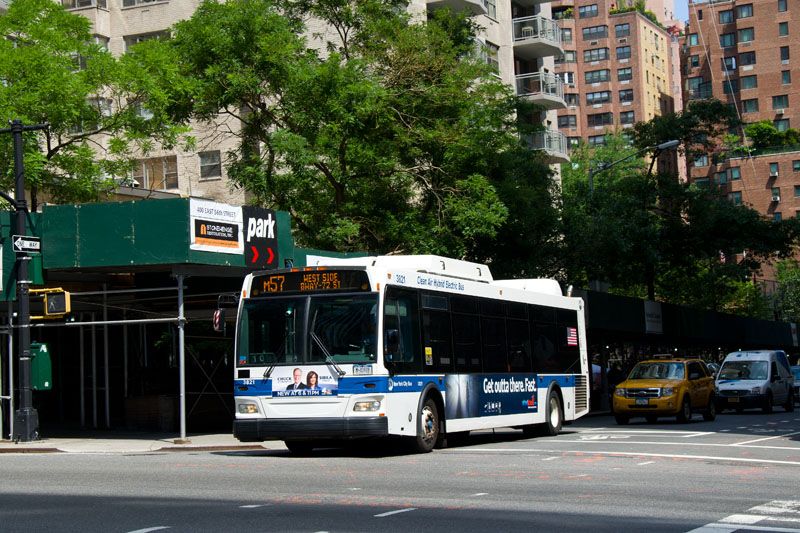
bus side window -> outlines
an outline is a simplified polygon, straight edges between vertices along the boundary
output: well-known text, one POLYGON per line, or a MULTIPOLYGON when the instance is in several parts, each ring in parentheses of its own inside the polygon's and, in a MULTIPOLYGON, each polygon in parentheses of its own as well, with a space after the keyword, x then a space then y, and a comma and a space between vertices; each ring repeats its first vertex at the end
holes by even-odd
POLYGON ((481 334, 483 351, 483 366, 484 372, 507 372, 507 365, 506 340, 504 319, 500 318, 495 318, 481 317, 481 334))
POLYGON ((416 292, 393 287, 389 287, 386 294, 383 325, 384 331, 384 360, 397 372, 404 372, 417 373, 421 371, 419 320, 416 292))
POLYGON ((480 324, 479 317, 476 315, 453 313, 452 318, 454 355, 456 364, 456 372, 462 372, 481 371, 481 353, 480 324))

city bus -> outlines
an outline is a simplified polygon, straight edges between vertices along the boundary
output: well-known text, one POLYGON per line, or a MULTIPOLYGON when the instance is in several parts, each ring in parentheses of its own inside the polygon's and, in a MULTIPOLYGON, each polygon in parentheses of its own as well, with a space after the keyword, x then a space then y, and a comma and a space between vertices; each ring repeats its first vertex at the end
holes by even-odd
POLYGON ((245 278, 239 301, 236 325, 234 378, 234 436, 245 443, 281 439, 292 453, 307 453, 329 441, 374 437, 403 436, 416 451, 428 452, 477 430, 504 427, 520 428, 525 435, 557 435, 562 426, 589 412, 589 381, 583 299, 563 295, 558 281, 545 279, 494 280, 487 265, 436 256, 410 255, 338 259, 317 257, 307 261, 314 266, 255 272, 245 278))

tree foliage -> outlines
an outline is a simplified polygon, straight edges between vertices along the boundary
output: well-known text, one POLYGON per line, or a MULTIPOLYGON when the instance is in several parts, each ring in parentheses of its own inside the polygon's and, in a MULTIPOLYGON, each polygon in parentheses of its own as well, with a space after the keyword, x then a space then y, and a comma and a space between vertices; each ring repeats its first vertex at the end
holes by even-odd
MULTIPOLYGON (((173 144, 184 129, 174 126, 164 114, 145 121, 137 111, 146 91, 158 98, 158 91, 147 91, 148 78, 157 70, 169 70, 161 58, 146 54, 132 54, 124 60, 117 60, 95 41, 91 33, 91 23, 87 18, 67 12, 61 5, 50 0, 12 0, 6 13, 0 14, 0 33, 6 37, 0 41, 0 117, 3 122, 20 118, 24 124, 48 124, 49 128, 38 136, 26 133, 25 156, 26 184, 30 186, 35 201, 37 191, 56 201, 82 201, 96 199, 117 185, 113 177, 126 176, 130 169, 132 148, 147 147, 156 139, 173 144)), ((0 140, 0 187, 6 190, 13 188, 14 180, 12 141, 10 135, 1 135, 0 140)))
MULTIPOLYGON (((205 1, 190 19, 177 24, 170 49, 192 88, 175 118, 211 119, 220 111, 241 121, 238 149, 228 154, 229 176, 259 203, 292 213, 299 243, 317 248, 382 252, 420 252, 473 257, 481 253, 481 244, 494 239, 502 231, 510 231, 508 200, 515 196, 509 189, 511 176, 518 177, 526 192, 542 201, 549 201, 550 180, 548 170, 535 155, 521 153, 516 116, 522 107, 508 87, 493 76, 491 68, 475 54, 474 26, 466 17, 441 13, 427 21, 414 21, 395 3, 376 0, 233 0, 223 3, 205 1)), ((533 226, 553 234, 556 218, 533 226)), ((517 213, 515 223, 528 223, 517 213)))

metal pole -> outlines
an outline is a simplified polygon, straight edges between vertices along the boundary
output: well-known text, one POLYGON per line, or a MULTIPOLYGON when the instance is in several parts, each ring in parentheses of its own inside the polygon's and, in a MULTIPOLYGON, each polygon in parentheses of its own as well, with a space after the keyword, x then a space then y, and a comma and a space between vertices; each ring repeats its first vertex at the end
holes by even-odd
MULTIPOLYGON (((103 328, 104 340, 104 386, 105 408, 105 420, 106 428, 110 428, 110 402, 109 379, 109 348, 108 325, 104 324, 103 328)), ((103 298, 103 321, 107 322, 108 318, 107 297, 105 293, 106 285, 104 282, 103 287, 104 291, 103 298)))
MULTIPOLYGON (((123 364, 124 386, 124 398, 128 398, 128 333, 127 324, 123 324, 123 364)), ((123 321, 126 317, 126 314, 127 313, 123 312, 123 321)))
MULTIPOLYGON (((92 370, 92 397, 93 419, 93 429, 97 429, 98 425, 97 387, 97 377, 96 344, 96 334, 95 327, 93 324, 90 329, 91 333, 92 370)), ((93 323, 95 320, 95 313, 91 312, 91 319, 93 323)))
POLYGON ((178 286, 178 319, 179 341, 179 378, 180 382, 179 387, 179 395, 180 404, 179 408, 180 416, 180 439, 175 441, 177 443, 189 443, 186 434, 186 402, 185 379, 185 326, 184 303, 184 291, 183 284, 184 276, 180 274, 177 276, 178 286))
MULTIPOLYGON (((79 332, 79 351, 80 359, 79 357, 80 379, 80 411, 81 427, 85 428, 86 424, 85 415, 85 342, 84 337, 85 327, 80 325, 79 332)), ((83 313, 80 314, 81 321, 83 321, 83 313)))

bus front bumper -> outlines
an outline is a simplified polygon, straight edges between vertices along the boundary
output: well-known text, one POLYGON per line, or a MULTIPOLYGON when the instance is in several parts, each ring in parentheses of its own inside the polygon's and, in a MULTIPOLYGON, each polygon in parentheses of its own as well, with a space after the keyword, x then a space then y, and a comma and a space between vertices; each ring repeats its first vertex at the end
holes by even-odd
POLYGON ((251 419, 235 419, 233 429, 234 437, 243 442, 257 442, 276 439, 327 439, 384 436, 388 435, 388 419, 384 417, 350 417, 346 418, 303 418, 281 419, 267 418, 251 419))

